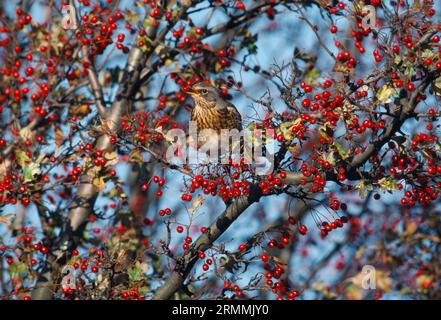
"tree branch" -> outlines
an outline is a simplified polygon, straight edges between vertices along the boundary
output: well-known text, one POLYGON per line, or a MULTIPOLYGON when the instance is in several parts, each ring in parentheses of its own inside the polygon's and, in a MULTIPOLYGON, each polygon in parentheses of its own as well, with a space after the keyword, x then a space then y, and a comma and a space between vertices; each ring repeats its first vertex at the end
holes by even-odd
POLYGON ((223 213, 211 224, 206 233, 202 234, 195 242, 181 257, 177 259, 177 263, 168 281, 158 289, 153 297, 154 300, 163 300, 168 299, 181 287, 197 260, 199 250, 200 251, 204 251, 210 247, 229 227, 245 210, 260 199, 261 195, 260 189, 251 190, 248 196, 242 196, 236 199, 236 201, 229 205, 223 213))

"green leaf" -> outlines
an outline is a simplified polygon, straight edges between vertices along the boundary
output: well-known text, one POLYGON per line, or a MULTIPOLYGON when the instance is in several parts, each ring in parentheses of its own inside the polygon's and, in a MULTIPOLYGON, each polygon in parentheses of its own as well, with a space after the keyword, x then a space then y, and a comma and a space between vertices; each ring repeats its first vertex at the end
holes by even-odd
POLYGON ((151 288, 147 286, 144 286, 138 289, 140 293, 144 295, 151 292, 151 288))
POLYGON ((26 165, 26 163, 30 161, 30 159, 27 154, 27 153, 21 150, 20 150, 16 152, 17 161, 20 166, 22 167, 26 165))
POLYGON ((249 54, 253 54, 257 53, 257 45, 256 47, 255 43, 249 43, 247 47, 249 54))
POLYGON ((333 145, 335 147, 339 154, 342 159, 345 160, 349 155, 349 150, 346 150, 344 146, 336 142, 334 142, 333 145))
POLYGON ((33 180, 34 176, 40 173, 40 166, 38 163, 32 162, 29 165, 24 167, 23 170, 23 175, 25 179, 25 181, 29 181, 33 180))
POLYGON ((391 193, 392 191, 397 189, 397 185, 396 181, 391 179, 392 178, 384 177, 378 181, 379 187, 380 185, 380 190, 383 192, 387 191, 387 192, 391 193))
POLYGON ((405 71, 404 69, 404 74, 409 77, 411 77, 415 75, 416 73, 415 66, 412 62, 406 61, 406 63, 404 63, 405 71))
POLYGON ((20 150, 16 152, 17 161, 19 165, 23 170, 23 176, 26 182, 33 180, 35 174, 40 174, 40 167, 39 163, 34 162, 28 157, 27 153, 21 150, 20 150))
POLYGON ((433 52, 433 51, 429 49, 426 49, 422 52, 421 57, 421 58, 425 59, 430 58, 435 58, 437 54, 433 52))
POLYGON ((316 69, 314 68, 308 72, 305 77, 305 82, 310 83, 311 83, 316 79, 320 77, 320 72, 316 69))
POLYGON ((130 280, 134 282, 138 281, 142 279, 143 274, 140 263, 138 261, 134 266, 130 267, 127 272, 130 280))
POLYGON ((15 262, 9 266, 9 271, 11 279, 20 278, 20 277, 25 275, 26 274, 28 269, 26 264, 23 262, 15 262))
POLYGON ((366 196, 367 191, 371 191, 375 188, 370 184, 368 184, 367 185, 366 180, 361 179, 363 180, 358 181, 360 182, 355 186, 355 189, 359 190, 359 194, 361 199, 364 199, 366 196))
POLYGON ((330 153, 326 153, 323 157, 323 160, 328 162, 333 166, 335 166, 336 162, 335 155, 334 157, 334 152, 328 152, 330 153))

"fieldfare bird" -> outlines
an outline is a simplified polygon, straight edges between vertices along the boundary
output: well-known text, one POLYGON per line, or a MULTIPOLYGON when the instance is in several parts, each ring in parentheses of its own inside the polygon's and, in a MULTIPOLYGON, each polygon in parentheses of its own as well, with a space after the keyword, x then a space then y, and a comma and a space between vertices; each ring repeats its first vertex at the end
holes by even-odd
MULTIPOLYGON (((204 82, 200 82, 189 88, 188 93, 194 101, 194 108, 191 114, 191 120, 196 126, 198 135, 197 140, 197 144, 198 150, 203 144, 205 149, 210 150, 217 148, 219 156, 229 151, 225 148, 231 148, 235 144, 239 145, 240 141, 233 141, 232 145, 227 141, 224 149, 221 142, 223 137, 229 139, 230 130, 237 129, 237 133, 242 132, 242 121, 241 116, 235 106, 222 98, 218 90, 213 86, 204 82)), ((192 136, 192 142, 195 142, 192 136)))
POLYGON ((234 105, 228 102, 222 98, 218 90, 210 84, 203 82, 193 85, 188 92, 192 97, 195 103, 194 109, 192 111, 191 116, 191 120, 196 122, 198 131, 205 129, 212 129, 219 133, 223 129, 236 129, 240 131, 242 130, 242 123, 241 116, 234 105))
MULTIPOLYGON (((201 145, 204 145, 204 152, 209 151, 211 160, 213 159, 211 151, 217 148, 217 154, 221 156, 227 153, 231 155, 231 158, 238 159, 236 156, 243 157, 253 160, 253 166, 263 174, 271 172, 272 168, 272 163, 266 157, 266 148, 265 143, 260 143, 262 150, 262 154, 254 154, 255 150, 254 142, 249 142, 242 132, 242 121, 241 116, 234 105, 223 99, 217 89, 208 83, 201 82, 196 84, 189 88, 188 92, 194 100, 195 105, 191 115, 191 120, 196 124, 198 133, 197 142, 197 148, 200 150, 201 145), (231 136, 232 137, 239 133, 237 141, 230 141, 231 136), (218 142, 227 137, 225 145, 218 142), (200 134, 208 128, 211 133, 200 134), (207 144, 210 147, 206 148, 207 144)), ((191 142, 195 143, 195 137, 190 137, 191 142)))

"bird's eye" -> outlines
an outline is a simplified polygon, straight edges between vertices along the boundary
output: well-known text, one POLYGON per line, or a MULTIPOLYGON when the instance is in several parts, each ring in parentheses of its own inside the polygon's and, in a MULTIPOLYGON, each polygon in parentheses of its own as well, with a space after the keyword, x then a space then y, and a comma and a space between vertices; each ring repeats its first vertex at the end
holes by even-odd
POLYGON ((202 89, 199 91, 203 94, 207 94, 208 92, 208 90, 206 89, 202 89))

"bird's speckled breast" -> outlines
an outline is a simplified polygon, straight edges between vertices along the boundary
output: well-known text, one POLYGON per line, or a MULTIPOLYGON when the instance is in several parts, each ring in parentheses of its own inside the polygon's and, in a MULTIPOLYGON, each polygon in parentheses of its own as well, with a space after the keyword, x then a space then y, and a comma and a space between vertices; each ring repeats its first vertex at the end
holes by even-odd
POLYGON ((213 129, 218 131, 218 132, 222 129, 236 129, 241 130, 240 118, 238 116, 235 112, 232 112, 227 109, 220 109, 212 108, 208 109, 199 107, 196 106, 193 110, 191 116, 191 120, 196 122, 198 131, 206 129, 213 129))

